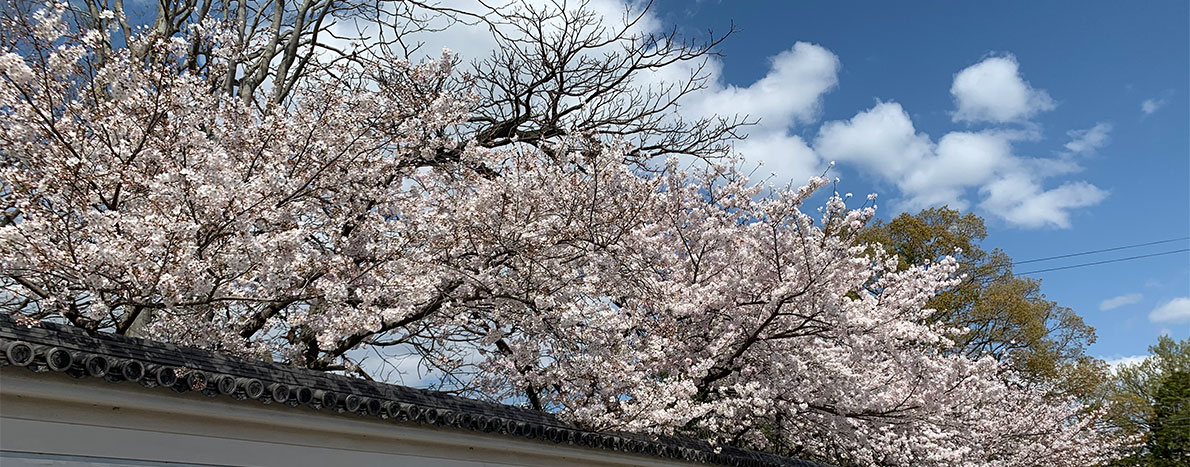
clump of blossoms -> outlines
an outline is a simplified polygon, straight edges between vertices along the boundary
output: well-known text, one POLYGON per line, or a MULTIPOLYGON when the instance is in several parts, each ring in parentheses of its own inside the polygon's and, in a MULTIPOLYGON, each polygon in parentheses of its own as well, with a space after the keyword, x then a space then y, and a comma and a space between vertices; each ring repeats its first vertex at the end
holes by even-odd
MULTIPOLYGON (((105 39, 103 31, 72 35, 51 10, 26 24, 29 40, 0 51, 0 196, 0 304, 6 312, 328 370, 367 372, 352 352, 398 346, 413 348, 426 366, 469 375, 467 393, 496 400, 514 398, 593 428, 693 435, 714 441, 863 465, 1090 465, 1106 459, 1114 444, 1073 401, 1047 399, 1040 388, 1016 384, 1010 371, 992 359, 975 360, 941 351, 959 330, 926 323, 925 301, 955 280, 953 260, 897 271, 894 257, 867 254, 854 236, 874 214, 874 208, 848 209, 842 196, 830 197, 818 218, 802 213, 803 203, 827 182, 817 178, 795 190, 766 189, 747 180, 731 163, 685 170, 676 158, 654 171, 641 171, 622 142, 594 143, 578 135, 549 146, 485 150, 454 136, 476 101, 448 90, 453 57, 417 64, 390 62, 384 69, 326 68, 303 78, 288 105, 263 107, 217 92, 220 76, 195 74, 171 60, 139 61, 117 51, 98 60, 89 45, 105 39)), ((141 36, 154 57, 176 56, 188 42, 141 36)))

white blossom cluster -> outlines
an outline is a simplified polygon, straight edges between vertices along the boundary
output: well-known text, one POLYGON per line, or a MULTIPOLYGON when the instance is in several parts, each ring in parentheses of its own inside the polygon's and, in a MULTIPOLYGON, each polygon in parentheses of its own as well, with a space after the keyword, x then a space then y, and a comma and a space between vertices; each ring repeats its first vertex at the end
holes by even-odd
MULTIPOLYGON (((817 219, 800 211, 804 201, 828 181, 816 178, 801 188, 767 193, 728 164, 685 170, 676 159, 651 172, 625 160, 629 147, 617 142, 485 149, 451 136, 475 103, 473 97, 446 91, 453 57, 417 64, 390 62, 383 81, 355 79, 360 70, 330 69, 309 76, 288 106, 259 107, 212 91, 211 79, 165 64, 145 64, 116 53, 98 61, 86 44, 104 40, 102 31, 72 37, 52 11, 35 18, 36 36, 25 48, 0 51, 0 199, 5 210, 0 235, 0 302, 9 312, 327 370, 358 370, 349 350, 410 344, 427 363, 447 371, 459 369, 458 348, 474 348, 483 356, 472 392, 496 400, 521 399, 592 428, 693 435, 720 442, 868 465, 1091 465, 1108 457, 1114 444, 1073 401, 1047 399, 1039 389, 1015 384, 1011 372, 990 358, 975 360, 941 351, 960 330, 924 324, 926 300, 955 280, 953 260, 896 271, 896 260, 857 243, 855 235, 874 214, 873 208, 849 209, 840 195, 830 198, 817 219)), ((143 37, 162 56, 188 44, 143 37)))

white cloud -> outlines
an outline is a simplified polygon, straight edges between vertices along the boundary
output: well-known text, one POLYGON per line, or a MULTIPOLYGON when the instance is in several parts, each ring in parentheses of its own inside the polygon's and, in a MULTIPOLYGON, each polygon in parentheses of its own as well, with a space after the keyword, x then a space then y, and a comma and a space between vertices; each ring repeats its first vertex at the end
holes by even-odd
POLYGON ((1113 373, 1117 372, 1122 365, 1134 365, 1143 362, 1147 357, 1147 355, 1135 355, 1133 356, 1127 356, 1105 359, 1105 361, 1113 373))
POLYGON ((896 180, 934 151, 933 144, 927 135, 917 133, 908 115, 897 102, 881 102, 871 109, 859 113, 848 121, 834 121, 825 123, 820 129, 814 144, 815 149, 824 157, 842 162, 850 162, 883 174, 889 179, 896 180))
POLYGON ((684 114, 688 116, 741 115, 760 120, 757 125, 744 129, 748 138, 735 145, 735 150, 743 155, 749 163, 763 163, 763 169, 756 173, 761 178, 772 172, 777 174, 774 182, 792 181, 796 184, 822 172, 824 164, 802 138, 789 132, 797 125, 816 121, 821 108, 823 96, 836 87, 838 72, 841 66, 838 57, 821 46, 799 41, 793 47, 770 58, 770 68, 764 77, 745 87, 723 84, 721 76, 722 63, 714 61, 708 69, 711 73, 711 85, 706 89, 693 95, 686 101, 684 114))
POLYGON ((957 108, 953 116, 953 121, 981 122, 1017 122, 1024 121, 1041 111, 1049 110, 1055 108, 1055 103, 1045 91, 1032 88, 1019 74, 1019 65, 1013 55, 989 57, 978 63, 962 70, 956 74, 950 91, 955 101, 957 108))
POLYGON ((1014 174, 980 189, 987 196, 980 206, 1018 226, 1029 228, 1039 228, 1046 227, 1067 228, 1071 226, 1069 210, 1095 205, 1107 197, 1108 192, 1086 182, 1067 182, 1056 188, 1048 190, 1042 190, 1036 181, 1025 174, 1014 174))
POLYGON ((759 129, 783 130, 797 123, 809 123, 814 121, 820 109, 822 96, 837 85, 837 76, 840 66, 837 56, 821 46, 804 42, 797 42, 792 48, 770 58, 770 69, 764 77, 744 88, 731 85, 724 86, 718 83, 718 77, 715 85, 705 93, 698 105, 704 115, 722 114, 725 110, 761 119, 759 129))
POLYGON ((1137 303, 1143 299, 1143 295, 1138 293, 1128 294, 1107 299, 1102 301, 1099 306, 1100 311, 1107 311, 1124 306, 1137 303))
MULTIPOLYGON (((488 23, 464 16, 453 21, 449 15, 433 14, 426 8, 413 7, 414 14, 426 21, 424 29, 412 32, 402 31, 400 39, 403 47, 417 47, 409 58, 414 61, 427 58, 438 59, 444 48, 453 51, 464 65, 488 58, 499 46, 488 23)), ((666 27, 652 9, 640 15, 643 5, 633 0, 588 0, 581 3, 584 10, 593 12, 606 30, 611 31, 627 26, 628 35, 665 32, 666 27)), ((482 0, 442 0, 426 3, 434 8, 449 9, 482 15, 492 19, 492 10, 509 11, 529 9, 553 11, 563 4, 570 13, 578 9, 578 5, 546 0, 526 0, 515 2, 486 2, 482 0)), ((329 28, 338 37, 366 36, 365 42, 375 45, 380 41, 379 34, 383 31, 389 41, 393 39, 393 25, 403 23, 390 17, 380 19, 386 26, 378 28, 375 17, 359 17, 348 21, 337 22, 329 28)), ((343 50, 353 49, 350 41, 341 39, 319 38, 343 50)), ((561 20, 555 18, 541 25, 546 34, 553 34, 561 20)), ((399 2, 386 2, 383 7, 384 14, 393 15, 399 11, 399 2)), ((588 52, 596 54, 606 51, 615 51, 624 44, 608 42, 603 49, 588 52)), ((524 38, 523 34, 505 26, 500 32, 515 39, 524 38)), ((393 52, 399 55, 404 50, 394 47, 393 52)))
POLYGON ((1144 114, 1147 115, 1154 113, 1162 107, 1167 103, 1166 99, 1163 98, 1159 99, 1145 99, 1141 104, 1141 109, 1144 114))
POLYGON ((1091 128, 1083 130, 1071 130, 1066 133, 1072 140, 1063 146, 1073 154, 1093 154, 1099 149, 1103 147, 1109 142, 1109 138, 1108 134, 1112 128, 1111 124, 1103 123, 1099 123, 1091 128))
POLYGON ((771 182, 778 185, 791 181, 796 185, 804 182, 813 176, 821 174, 824 169, 823 163, 814 152, 800 136, 786 134, 783 130, 778 132, 754 132, 745 140, 735 145, 735 150, 747 156, 748 163, 760 163, 753 178, 759 180, 772 176, 771 182))
POLYGON ((896 102, 882 102, 848 120, 828 122, 822 126, 813 147, 823 158, 856 164, 859 168, 895 184, 905 197, 901 208, 909 210, 945 205, 962 210, 971 207, 965 193, 973 188, 985 198, 978 205, 990 213, 1015 225, 1028 228, 1050 227, 1065 228, 1070 227, 1069 210, 1096 204, 1107 196, 1106 192, 1086 182, 1069 182, 1048 190, 1042 186, 1045 178, 1078 170, 1077 164, 1067 160, 1025 158, 1014 154, 1012 142, 1033 137, 1031 133, 997 131, 950 132, 933 144, 928 135, 917 132, 908 114, 896 102))
POLYGON ((945 135, 938 142, 934 156, 926 158, 923 163, 915 167, 900 183, 902 190, 912 196, 908 208, 919 209, 945 203, 956 209, 966 210, 969 204, 959 196, 965 188, 985 184, 994 178, 998 172, 1011 163, 1013 157, 1010 141, 1004 135, 992 133, 951 132, 945 135))
POLYGON ((1173 323, 1190 322, 1190 297, 1179 297, 1164 303, 1152 311, 1149 315, 1149 320, 1153 322, 1168 322, 1173 323))

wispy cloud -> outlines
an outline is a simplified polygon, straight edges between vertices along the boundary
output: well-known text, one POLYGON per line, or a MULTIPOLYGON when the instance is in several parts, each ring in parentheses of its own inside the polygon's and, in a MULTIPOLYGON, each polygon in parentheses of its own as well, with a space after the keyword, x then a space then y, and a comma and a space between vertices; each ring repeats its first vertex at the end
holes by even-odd
POLYGON ((1162 304, 1152 311, 1149 315, 1150 322, 1167 322, 1171 323, 1190 322, 1190 297, 1178 297, 1162 304))
POLYGON ((1165 98, 1161 98, 1157 99, 1149 98, 1151 99, 1145 99, 1141 104, 1141 108, 1142 112, 1146 115, 1150 115, 1166 105, 1167 102, 1165 98))
POLYGON ((1127 305, 1138 303, 1139 301, 1143 299, 1143 295, 1138 293, 1128 294, 1106 299, 1099 304, 1099 309, 1102 311, 1107 311, 1127 305))
POLYGON ((1105 123, 1099 123, 1089 129, 1068 131, 1067 134, 1072 140, 1063 146, 1072 154, 1088 155, 1093 154, 1099 149, 1105 146, 1109 141, 1108 135, 1112 128, 1111 124, 1105 123))

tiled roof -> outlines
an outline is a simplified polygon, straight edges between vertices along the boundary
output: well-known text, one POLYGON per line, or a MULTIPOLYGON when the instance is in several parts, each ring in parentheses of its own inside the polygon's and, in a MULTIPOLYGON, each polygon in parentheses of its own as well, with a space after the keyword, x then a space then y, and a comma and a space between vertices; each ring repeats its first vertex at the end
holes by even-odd
POLYGON ((177 392, 200 391, 212 397, 230 397, 248 402, 283 404, 292 407, 303 405, 329 413, 352 413, 399 423, 428 425, 486 433, 492 436, 509 436, 642 455, 727 466, 815 466, 819 464, 726 446, 717 449, 705 441, 676 437, 653 437, 634 433, 588 431, 559 420, 552 414, 407 387, 381 383, 285 365, 246 360, 209 351, 105 333, 90 335, 78 328, 46 322, 26 326, 5 315, 0 315, 0 353, 6 366, 26 367, 36 372, 61 371, 77 377, 101 378, 112 383, 137 383, 148 388, 169 388, 177 392))

